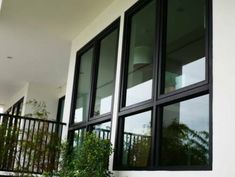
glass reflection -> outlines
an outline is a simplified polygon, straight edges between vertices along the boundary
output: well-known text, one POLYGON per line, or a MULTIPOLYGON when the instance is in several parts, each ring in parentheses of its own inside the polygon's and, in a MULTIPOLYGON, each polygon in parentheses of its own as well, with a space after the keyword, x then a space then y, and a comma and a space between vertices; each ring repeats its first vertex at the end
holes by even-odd
POLYGON ((83 129, 79 129, 74 131, 73 142, 73 147, 76 148, 74 147, 79 147, 82 143, 84 141, 86 130, 84 127, 83 129))
POLYGON ((111 122, 106 122, 104 123, 98 124, 93 126, 92 129, 93 133, 94 133, 101 139, 106 139, 110 140, 111 136, 110 137, 111 133, 111 122))
POLYGON ((145 167, 149 165, 150 156, 151 136, 151 116, 152 112, 151 111, 147 111, 147 112, 142 113, 131 116, 125 118, 124 123, 123 143, 122 162, 123 166, 134 167, 145 167))
POLYGON ((151 99, 152 95, 152 86, 153 64, 153 56, 155 36, 155 12, 156 14, 155 0, 154 0, 141 10, 132 17, 131 22, 130 50, 129 51, 129 64, 128 69, 126 99, 125 106, 127 106, 140 102, 151 99))
POLYGON ((206 20, 205 8, 206 0, 180 0, 182 1, 174 0, 168 0, 167 25, 166 41, 165 62, 165 76, 164 93, 168 93, 181 88, 197 83, 201 81, 205 80, 206 59, 205 56, 205 18, 206 20))
POLYGON ((181 166, 194 165, 207 165, 209 162, 209 95, 201 96, 200 97, 181 102, 167 106, 163 108, 163 116, 162 135, 160 161, 161 165, 171 165, 175 166, 177 165, 181 166))
POLYGON ((96 97, 95 102, 94 113, 92 113, 96 116, 107 113, 111 112, 112 99, 114 87, 114 78, 117 49, 118 31, 119 30, 116 30, 113 32, 101 41, 100 50, 99 64, 98 75, 96 90, 96 97))
POLYGON ((76 102, 76 106, 74 118, 74 122, 77 123, 85 120, 88 116, 89 97, 90 93, 91 83, 91 76, 92 62, 93 52, 93 48, 92 48, 82 55, 80 61, 79 75, 78 82, 79 80, 78 87, 76 102))

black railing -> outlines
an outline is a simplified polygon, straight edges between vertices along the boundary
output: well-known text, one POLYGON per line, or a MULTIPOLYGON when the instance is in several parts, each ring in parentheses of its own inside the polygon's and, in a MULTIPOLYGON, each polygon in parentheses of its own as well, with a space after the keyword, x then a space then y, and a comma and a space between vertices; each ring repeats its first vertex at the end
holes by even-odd
MULTIPOLYGON (((124 132, 123 139, 123 154, 122 154, 126 160, 127 165, 131 165, 133 166, 141 164, 147 164, 150 157, 149 156, 150 147, 151 143, 151 136, 149 135, 139 134, 127 132, 124 132), (138 158, 138 161, 134 160, 138 158)), ((105 139, 109 140, 111 137, 111 131, 107 129, 99 128, 98 128, 93 130, 93 131, 97 136, 97 137, 101 139, 105 139)), ((80 129, 80 130, 75 133, 74 141, 74 145, 78 147, 83 141, 85 137, 85 130, 80 129)))
POLYGON ((107 129, 99 128, 97 128, 92 131, 101 139, 110 139, 111 137, 111 131, 107 129))
POLYGON ((149 153, 151 142, 151 136, 147 135, 124 132, 123 143, 123 158, 126 159, 126 165, 129 166, 147 165, 149 158, 149 153))
POLYGON ((19 173, 27 173, 40 174, 46 171, 50 171, 58 169, 59 152, 61 143, 62 129, 65 124, 54 121, 32 118, 16 116, 3 114, 0 114, 0 171, 5 171, 19 173))

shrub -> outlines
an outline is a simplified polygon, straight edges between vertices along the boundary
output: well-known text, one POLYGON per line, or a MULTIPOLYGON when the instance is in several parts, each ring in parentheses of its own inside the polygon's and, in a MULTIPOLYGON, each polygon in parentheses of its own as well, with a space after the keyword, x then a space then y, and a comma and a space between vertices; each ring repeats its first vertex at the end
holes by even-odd
POLYGON ((112 173, 108 170, 108 165, 109 157, 112 152, 112 146, 109 140, 105 140, 99 139, 96 135, 91 133, 87 133, 85 138, 82 144, 78 146, 71 149, 67 148, 70 147, 66 144, 63 146, 61 162, 60 163, 60 168, 58 172, 53 174, 45 173, 44 176, 49 176, 72 177, 111 177, 112 173))

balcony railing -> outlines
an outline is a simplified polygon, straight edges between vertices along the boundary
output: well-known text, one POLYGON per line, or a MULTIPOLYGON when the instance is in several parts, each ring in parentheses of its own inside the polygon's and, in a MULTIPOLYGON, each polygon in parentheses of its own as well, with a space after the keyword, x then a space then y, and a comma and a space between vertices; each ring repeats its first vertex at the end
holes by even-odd
POLYGON ((19 173, 24 173, 41 174, 45 171, 50 171, 58 169, 59 151, 61 143, 62 129, 65 124, 54 121, 37 119, 33 118, 24 117, 2 114, 0 114, 0 171, 3 171, 19 173))

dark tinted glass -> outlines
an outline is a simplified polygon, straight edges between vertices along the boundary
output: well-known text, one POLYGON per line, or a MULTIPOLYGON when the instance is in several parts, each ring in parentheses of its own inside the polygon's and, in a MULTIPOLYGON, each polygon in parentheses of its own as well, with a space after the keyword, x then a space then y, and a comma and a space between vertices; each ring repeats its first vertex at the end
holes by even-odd
POLYGON ((84 127, 83 129, 79 129, 74 131, 73 142, 73 147, 79 147, 82 143, 85 137, 86 130, 84 127))
POLYGON ((89 100, 91 84, 91 76, 92 64, 93 52, 93 48, 92 48, 82 55, 80 59, 80 64, 78 82, 78 87, 77 94, 75 111, 74 120, 75 123, 83 121, 87 119, 88 115, 89 100))
POLYGON ((94 112, 93 114, 96 116, 110 112, 111 112, 112 99, 114 87, 114 79, 115 67, 117 51, 118 30, 116 30, 110 34, 105 38, 101 41, 100 48, 99 64, 98 75, 96 90, 96 94, 94 112))
POLYGON ((23 99, 19 104, 19 108, 18 115, 21 116, 23 107, 23 99))
POLYGON ((111 131, 111 122, 106 122, 104 123, 103 123, 95 125, 92 127, 93 133, 95 133, 99 138, 104 139, 110 139, 111 131))
POLYGON ((58 122, 62 122, 63 120, 64 107, 65 101, 65 97, 63 97, 59 99, 59 101, 57 113, 57 120, 58 122))
POLYGON ((151 110, 146 112, 127 117, 124 120, 124 131, 122 135, 123 137, 122 161, 122 165, 124 166, 131 167, 147 167, 149 164, 151 140, 151 120, 152 114, 151 110))
POLYGON ((164 57, 165 65, 164 93, 168 93, 175 90, 197 83, 201 81, 205 80, 205 70, 206 66, 205 49, 205 23, 206 16, 205 11, 206 0, 168 0, 167 22, 166 41, 166 48, 164 57))
POLYGON ((155 31, 155 18, 156 10, 155 1, 153 1, 145 7, 134 15, 131 20, 131 29, 130 44, 129 57, 128 61, 129 61, 127 77, 127 81, 126 100, 125 105, 127 106, 147 100, 152 98, 152 89, 153 67, 153 55, 154 51, 155 31))
POLYGON ((163 116, 162 135, 160 161, 161 165, 183 166, 202 165, 207 165, 209 162, 209 100, 209 96, 205 95, 192 99, 174 104, 167 106, 163 108, 163 116))

